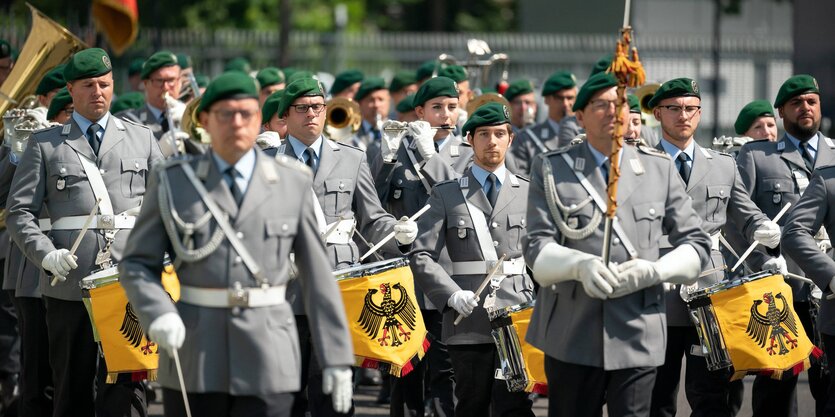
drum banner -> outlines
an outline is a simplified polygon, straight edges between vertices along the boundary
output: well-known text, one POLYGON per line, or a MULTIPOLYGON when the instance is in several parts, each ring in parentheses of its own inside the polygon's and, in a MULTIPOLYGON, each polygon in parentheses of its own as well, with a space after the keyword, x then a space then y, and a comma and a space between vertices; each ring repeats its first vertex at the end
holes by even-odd
POLYGON ((115 284, 84 290, 85 300, 89 305, 92 319, 106 363, 108 374, 107 383, 115 383, 119 373, 131 373, 134 380, 148 379, 155 380, 158 366, 159 348, 157 344, 149 340, 141 327, 137 316, 128 300, 125 292, 121 285, 115 284))
POLYGON ((422 358, 429 347, 430 343, 420 310, 417 304, 412 273, 408 265, 367 276, 338 280, 346 311, 350 331, 352 336, 356 365, 367 368, 376 368, 395 376, 400 377, 407 375, 422 358))
POLYGON ((528 381, 525 391, 544 395, 548 395, 548 390, 547 381, 544 369, 544 352, 525 341, 528 328, 533 310, 533 307, 511 314, 514 326, 516 327, 520 342, 528 381))
POLYGON ((797 375, 810 367, 810 355, 818 359, 822 353, 809 339, 793 307, 792 291, 780 274, 756 280, 715 294, 710 296, 725 343, 733 364, 734 372, 732 380, 740 379, 747 374, 769 375, 772 379, 782 379, 785 371, 789 373, 786 377, 797 375))

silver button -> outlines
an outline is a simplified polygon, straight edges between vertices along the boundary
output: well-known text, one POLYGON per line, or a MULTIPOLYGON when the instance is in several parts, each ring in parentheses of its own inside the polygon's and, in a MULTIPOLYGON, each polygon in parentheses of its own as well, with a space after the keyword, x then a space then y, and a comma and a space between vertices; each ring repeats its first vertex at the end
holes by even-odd
POLYGON ((775 188, 779 188, 777 189, 781 188, 781 184, 780 183, 776 183, 778 184, 775 184, 775 188))
POLYGON ((237 231, 236 236, 238 239, 243 239, 244 235, 242 232, 238 232, 237 231))
POLYGON ((397 182, 398 185, 400 185, 404 182, 403 181, 402 179, 398 179, 397 182))
POLYGON ((619 245, 620 243, 620 239, 616 237, 614 237, 613 240, 613 244, 615 245, 619 245))
POLYGON ((339 184, 339 188, 342 189, 344 189, 344 183, 340 182, 339 184))
POLYGON ((59 171, 61 174, 65 174, 67 172, 66 168, 62 167, 62 169, 61 167, 59 171))
POLYGON ((135 169, 139 169, 139 163, 137 162, 135 162, 135 169))
POLYGON ((498 223, 494 222, 492 222, 491 226, 493 227, 491 228, 495 228, 494 229, 498 227, 498 223))
POLYGON ((459 226, 463 226, 465 223, 465 221, 463 220, 459 220, 458 223, 459 226))
POLYGON ((574 208, 575 210, 577 206, 576 204, 572 204, 568 207, 573 210, 574 208))
POLYGON ((493 246, 496 247, 500 244, 499 243, 498 241, 493 241, 493 246))
POLYGON ((722 195, 724 195, 724 190, 720 190, 719 194, 722 195))
POLYGON ((100 169, 100 173, 103 174, 105 174, 106 171, 104 169, 100 169))
POLYGON ((289 228, 288 224, 282 224, 281 228, 283 232, 284 231, 287 231, 289 228))
POLYGON ((236 256, 233 261, 234 264, 240 264, 242 262, 242 258, 240 256, 236 256))
POLYGON ((650 208, 649 210, 649 214, 651 215, 655 215, 656 214, 656 210, 654 208, 650 208))
POLYGON ((693 200, 692 196, 688 196, 688 199, 692 201, 693 200))

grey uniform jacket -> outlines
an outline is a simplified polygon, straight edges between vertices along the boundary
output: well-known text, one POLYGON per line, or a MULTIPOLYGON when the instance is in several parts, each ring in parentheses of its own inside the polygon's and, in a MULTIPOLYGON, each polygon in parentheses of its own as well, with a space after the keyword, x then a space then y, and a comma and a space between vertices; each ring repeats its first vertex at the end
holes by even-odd
MULTIPOLYGON (((179 313, 186 327, 186 338, 180 353, 186 388, 190 392, 218 392, 240 395, 262 396, 274 393, 298 391, 300 382, 300 352, 293 314, 288 303, 256 308, 207 308, 181 302, 173 304, 161 286, 160 279, 165 251, 173 254, 170 238, 165 229, 160 213, 158 173, 155 172, 149 185, 149 191, 120 265, 122 284, 145 330, 159 316, 171 312, 179 313)), ((320 238, 312 206, 311 177, 308 168, 283 156, 277 162, 258 151, 255 169, 240 207, 236 205, 228 186, 210 155, 199 156, 189 161, 211 197, 222 211, 229 214, 231 223, 243 244, 261 268, 271 286, 286 284, 289 278, 289 252, 295 251, 302 291, 308 310, 316 353, 323 367, 353 364, 352 349, 343 305, 320 238)), ((231 288, 238 282, 243 287, 254 287, 258 285, 226 238, 215 251, 202 261, 183 263, 176 272, 182 285, 209 288, 231 288)), ((185 222, 193 222, 209 213, 181 167, 165 164, 173 193, 172 203, 185 222)), ((165 387, 179 390, 174 363, 165 351, 160 351, 159 381, 165 387)), ((195 247, 204 246, 218 227, 212 220, 194 231, 195 247)))
MULTIPOLYGON (((443 249, 447 249, 451 263, 466 261, 483 261, 487 259, 482 252, 467 202, 483 212, 489 229, 491 241, 486 244, 493 246, 498 257, 506 254, 508 260, 522 257, 522 239, 526 230, 526 211, 529 182, 509 172, 503 180, 495 206, 491 206, 480 185, 468 168, 465 174, 459 181, 449 181, 435 185, 429 203, 432 208, 418 220, 419 236, 411 251, 412 270, 417 284, 437 308, 444 313, 442 339, 449 344, 470 344, 493 343, 490 322, 482 303, 489 292, 489 287, 480 297, 480 306, 457 326, 452 325, 458 312, 448 307, 447 302, 453 293, 460 290, 476 291, 487 274, 454 274, 450 267, 438 263, 443 249), (466 201, 462 191, 466 192, 466 201)), ((497 292, 497 307, 506 307, 533 300, 533 283, 530 277, 525 273, 506 276, 497 292)))
POLYGON ((579 124, 575 116, 569 116, 562 119, 560 123, 559 138, 558 146, 560 147, 569 145, 574 138, 585 131, 579 124))
MULTIPOLYGON (((566 281, 553 286, 540 288, 527 336, 527 340, 550 356, 564 362, 613 370, 635 367, 663 365, 666 345, 666 326, 663 288, 661 284, 615 299, 601 300, 589 298, 578 281, 566 281)), ((617 199, 617 216, 622 227, 637 252, 637 257, 651 261, 657 260, 660 254, 659 239, 666 232, 672 245, 691 244, 699 254, 703 267, 709 263, 710 238, 700 227, 701 221, 693 208, 673 163, 665 153, 649 148, 624 146, 617 199)), ((603 237, 603 222, 586 239, 561 242, 563 237, 557 228, 547 204, 543 185, 542 162, 546 157, 552 164, 557 193, 564 206, 579 205, 590 196, 575 177, 574 169, 583 173, 597 192, 605 199, 606 186, 587 143, 540 155, 534 163, 528 201, 528 231, 524 244, 526 261, 531 267, 544 246, 552 242, 598 256, 601 252, 603 237), (572 167, 561 158, 562 151, 567 153, 575 160, 572 167)), ((571 214, 567 222, 578 227, 587 225, 593 214, 592 203, 571 214)), ((613 239, 610 261, 622 263, 630 258, 620 239, 613 239)))
MULTIPOLYGON (((95 203, 95 195, 79 159, 81 154, 97 163, 115 214, 140 207, 145 193, 147 177, 152 164, 163 159, 158 145, 148 128, 111 116, 104 131, 98 157, 94 154, 84 134, 75 122, 43 130, 33 134, 15 173, 8 201, 7 225, 14 240, 32 262, 39 266, 46 255, 56 249, 70 249, 78 234, 78 230, 53 230, 45 234, 40 231, 37 219, 43 206, 47 209, 52 223, 65 216, 88 216, 95 203)), ((41 284, 42 294, 49 297, 77 301, 81 300, 80 280, 90 274, 95 267, 95 257, 105 245, 104 230, 87 230, 76 253, 78 268, 71 271, 66 280, 53 286, 41 284)), ((129 231, 123 230, 116 234, 112 254, 117 262, 129 231)))
MULTIPOLYGON (((777 143, 764 140, 750 142, 742 146, 737 157, 738 168, 745 187, 754 202, 769 218, 773 218, 786 203, 796 204, 801 195, 800 186, 810 179, 812 174, 806 167, 800 152, 785 135, 777 143)), ((835 143, 818 132, 819 141, 814 167, 820 167, 835 164, 835 143)), ((809 287, 796 280, 786 280, 792 287, 795 302, 808 300, 809 287)), ((760 247, 752 253, 747 262, 757 271, 769 257, 760 247)), ((800 266, 793 259, 787 259, 788 270, 793 273, 802 274, 800 266)), ((782 226, 786 225, 786 215, 778 223, 782 226)), ((731 242, 735 243, 739 241, 738 236, 731 242)), ((781 252, 786 247, 781 244, 781 252)))
MULTIPOLYGON (((159 141, 164 133, 162 126, 160 122, 149 108, 147 104, 138 109, 127 109, 116 114, 116 116, 127 120, 135 122, 148 127, 152 131, 155 138, 159 141)), ((205 153, 205 146, 192 140, 188 140, 184 142, 186 154, 197 155, 205 153)), ((171 157, 174 153, 167 153, 162 155, 166 158, 171 157)), ((172 146, 166 146, 161 149, 172 149, 172 146)))
POLYGON ((535 159, 536 155, 559 148, 559 129, 555 130, 552 127, 552 122, 545 120, 537 125, 521 130, 512 143, 507 162, 508 169, 518 175, 529 176, 531 165, 535 159))
POLYGON ((814 237, 822 225, 831 236, 835 236, 835 213, 832 209, 835 205, 835 166, 817 168, 809 186, 797 203, 790 211, 786 219, 782 237, 782 248, 786 254, 802 266, 803 271, 823 290, 824 297, 820 300, 820 312, 817 319, 817 330, 828 335, 835 335, 835 300, 828 300, 826 296, 832 293, 829 286, 835 274, 835 262, 828 254, 821 252, 814 237))
MULTIPOLYGON (((751 200, 744 187, 734 160, 731 155, 704 148, 696 144, 690 178, 686 187, 686 191, 694 209, 702 220, 702 228, 711 236, 721 232, 730 218, 735 220, 728 224, 734 227, 740 227, 746 242, 753 242, 753 232, 768 220, 751 200)), ((679 285, 666 292, 667 304, 667 321, 669 326, 692 326, 686 306, 679 293, 679 285)), ((698 279, 699 288, 704 288, 724 280, 724 271, 718 271, 698 279)), ((719 268, 727 264, 717 246, 711 252, 711 262, 707 265, 707 269, 719 268)), ((671 249, 666 236, 662 240, 662 256, 671 249)), ((663 151, 660 143, 656 148, 663 151)))

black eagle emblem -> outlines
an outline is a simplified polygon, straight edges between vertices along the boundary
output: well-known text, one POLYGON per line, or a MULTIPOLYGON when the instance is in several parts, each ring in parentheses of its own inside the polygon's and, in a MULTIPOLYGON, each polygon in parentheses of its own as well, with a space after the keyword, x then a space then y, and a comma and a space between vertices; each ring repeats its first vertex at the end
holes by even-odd
POLYGON ((134 348, 139 347, 144 337, 144 333, 139 323, 138 318, 132 308, 131 303, 126 303, 124 319, 120 328, 121 333, 134 348))
POLYGON ((786 299, 780 292, 774 297, 771 292, 763 293, 763 300, 755 300, 751 308, 751 315, 746 332, 760 347, 765 347, 769 355, 786 355, 790 349, 796 348, 798 344, 797 338, 798 334, 797 326, 794 317, 786 299), (765 301, 767 309, 764 315, 759 310, 759 306, 765 301), (777 309, 775 298, 782 300, 782 310, 777 309), (768 340, 768 347, 765 346, 768 340))
POLYGON ((369 289, 364 300, 364 306, 357 321, 371 339, 379 342, 381 346, 390 346, 394 347, 402 345, 401 338, 407 342, 411 337, 411 332, 404 329, 404 325, 410 330, 414 331, 416 320, 416 307, 406 291, 399 282, 392 285, 388 283, 382 283, 379 290, 384 296, 379 305, 375 304, 373 297, 378 291, 377 289, 369 289), (400 296, 399 300, 395 302, 392 298, 392 288, 399 290, 400 296), (386 320, 382 325, 383 335, 377 338, 384 318, 386 320))

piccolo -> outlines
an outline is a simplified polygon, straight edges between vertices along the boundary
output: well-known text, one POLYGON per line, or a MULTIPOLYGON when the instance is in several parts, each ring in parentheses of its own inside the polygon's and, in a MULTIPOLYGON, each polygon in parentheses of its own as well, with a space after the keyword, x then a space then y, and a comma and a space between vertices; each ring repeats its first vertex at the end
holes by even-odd
MULTIPOLYGON (((408 129, 409 125, 408 123, 404 123, 400 125, 387 126, 383 128, 383 131, 391 133, 399 133, 408 129)), ((444 125, 436 127, 431 127, 431 129, 435 131, 440 130, 447 130, 451 131, 455 129, 455 126, 447 125, 444 125)))

